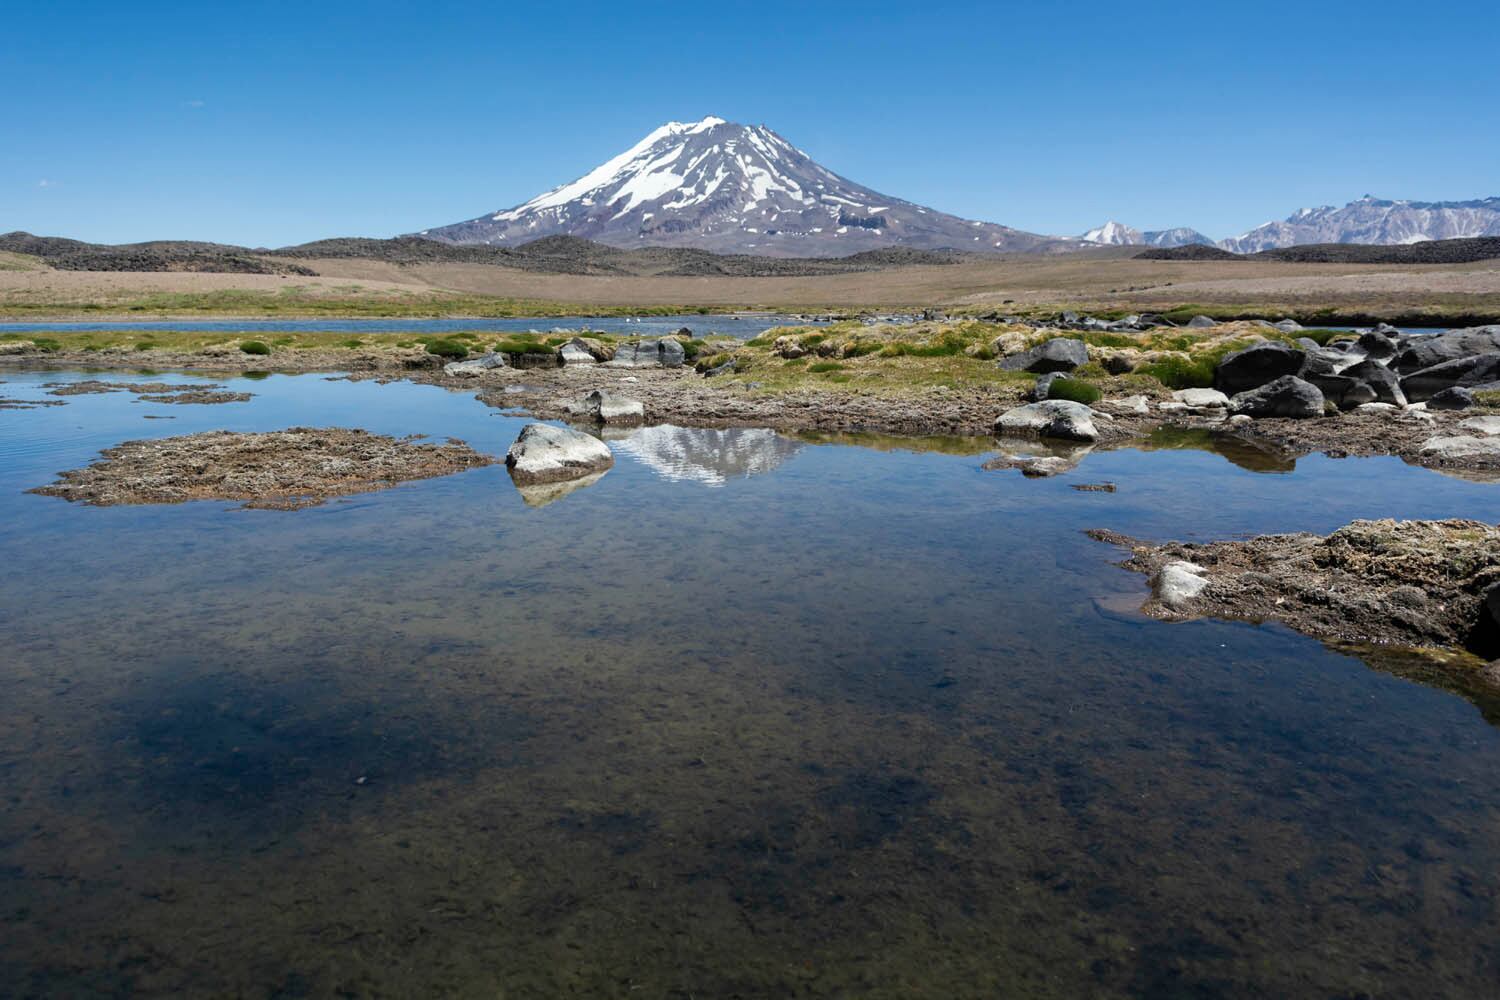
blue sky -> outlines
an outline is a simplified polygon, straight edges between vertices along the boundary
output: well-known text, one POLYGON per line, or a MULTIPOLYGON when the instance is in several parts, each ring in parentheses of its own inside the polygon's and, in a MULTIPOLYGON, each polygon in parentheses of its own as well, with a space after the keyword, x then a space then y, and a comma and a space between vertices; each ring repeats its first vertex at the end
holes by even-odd
POLYGON ((1500 3, 1375 3, 911 3, 428 3, 8 4, 0 57, 0 227, 109 242, 172 237, 275 246, 333 235, 393 235, 476 216, 577 177, 665 121, 717 116, 770 126, 834 171, 881 191, 958 214, 1040 232, 1074 234, 1112 217, 1146 229, 1188 224, 1221 238, 1309 204, 1342 203, 1366 193, 1438 201, 1500 194, 1500 3))

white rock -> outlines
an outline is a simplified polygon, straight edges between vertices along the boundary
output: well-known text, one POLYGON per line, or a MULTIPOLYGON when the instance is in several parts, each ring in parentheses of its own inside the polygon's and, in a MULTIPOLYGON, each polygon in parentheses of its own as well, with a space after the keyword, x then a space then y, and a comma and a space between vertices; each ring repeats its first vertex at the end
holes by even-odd
POLYGON ((444 373, 450 376, 461 377, 478 377, 488 371, 505 367, 506 361, 504 354, 489 352, 478 358, 445 364, 443 369, 444 373))
POLYGON ((1179 401, 1167 401, 1157 404, 1157 409, 1162 412, 1166 412, 1170 413, 1177 412, 1186 412, 1193 408, 1184 403, 1179 401))
POLYGON ((1444 436, 1430 439, 1422 445, 1419 453, 1421 457, 1443 459, 1474 458, 1500 458, 1500 438, 1492 437, 1454 436, 1444 436))
POLYGON ((1400 409, 1392 403, 1373 402, 1363 404, 1356 406, 1352 412, 1356 413, 1375 414, 1380 414, 1393 412, 1400 409))
POLYGON ((1227 422, 1231 425, 1238 426, 1251 423, 1254 419, 1246 414, 1238 414, 1229 417, 1227 422))
POLYGON ((1148 397, 1140 394, 1118 399, 1105 401, 1103 405, 1107 406, 1120 412, 1140 415, 1144 415, 1150 412, 1148 397))
POLYGON ((1176 561, 1165 564, 1158 572, 1153 581, 1154 593, 1160 602, 1172 608, 1178 608, 1199 595, 1209 582, 1207 578, 1201 575, 1204 571, 1203 567, 1186 561, 1176 561))
POLYGON ((514 482, 523 486, 541 483, 559 482, 597 473, 613 466, 613 456, 608 446, 596 438, 572 429, 545 424, 533 423, 525 426, 508 452, 506 462, 514 482))
POLYGON ((1043 436, 1085 441, 1097 440, 1098 433, 1093 421, 1094 413, 1090 408, 1080 403, 1064 400, 1047 400, 1014 408, 999 416, 995 423, 995 433, 999 435, 1034 433, 1043 436))
POLYGON ((1468 418, 1460 422, 1457 426, 1461 429, 1474 431, 1486 436, 1493 436, 1500 435, 1500 416, 1478 416, 1468 418))
POLYGON ((1172 392, 1173 399, 1194 408, 1227 407, 1229 403, 1229 397, 1222 392, 1211 388, 1188 388, 1172 392))

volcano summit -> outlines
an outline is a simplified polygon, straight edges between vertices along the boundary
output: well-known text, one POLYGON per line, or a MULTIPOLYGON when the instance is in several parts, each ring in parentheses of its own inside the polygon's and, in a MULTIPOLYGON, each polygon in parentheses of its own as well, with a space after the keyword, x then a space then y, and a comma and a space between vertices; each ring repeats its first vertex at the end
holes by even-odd
POLYGON ((1035 250, 1053 243, 1053 239, 990 223, 966 220, 874 191, 831 172, 764 125, 746 126, 710 116, 694 123, 670 122, 656 129, 631 148, 574 181, 540 195, 519 206, 417 234, 449 243, 517 246, 542 237, 560 235, 578 236, 618 247, 665 246, 778 256, 842 256, 884 247, 1001 252, 1035 250))

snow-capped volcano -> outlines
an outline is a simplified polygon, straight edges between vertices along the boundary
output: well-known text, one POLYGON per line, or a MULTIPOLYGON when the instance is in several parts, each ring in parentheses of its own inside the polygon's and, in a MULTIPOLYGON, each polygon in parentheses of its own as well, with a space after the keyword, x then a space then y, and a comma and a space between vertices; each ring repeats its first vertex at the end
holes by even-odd
POLYGON ((994 224, 966 220, 875 192, 827 170, 766 126, 746 126, 710 116, 693 123, 670 122, 654 130, 634 146, 577 179, 515 207, 419 234, 450 243, 516 246, 545 236, 572 235, 619 247, 672 246, 764 255, 841 256, 888 246, 995 252, 1029 250, 1053 243, 1052 239, 994 224))

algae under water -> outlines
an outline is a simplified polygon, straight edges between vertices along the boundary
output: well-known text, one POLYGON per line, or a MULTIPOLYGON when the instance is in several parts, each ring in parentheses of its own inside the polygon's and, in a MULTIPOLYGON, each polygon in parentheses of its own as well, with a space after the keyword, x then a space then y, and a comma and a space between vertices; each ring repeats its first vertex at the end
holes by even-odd
MULTIPOLYGON (((1142 538, 1206 539, 1272 531, 1327 531, 1357 517, 1498 517, 1497 489, 1383 459, 1306 458, 1267 474, 1194 448, 1094 452, 1074 473, 1045 481, 991 471, 955 443, 648 428, 613 439, 616 467, 582 488, 529 505, 497 465, 290 512, 233 510, 229 503, 93 508, 23 493, 124 439, 306 425, 455 437, 501 455, 525 421, 438 387, 274 376, 257 381, 247 404, 163 407, 118 393, 0 414, 0 788, 0 992, 9 995, 557 995, 736 996, 1487 995, 1500 980, 1500 733, 1461 697, 1389 675, 1281 627, 1207 621, 1169 626, 1131 613, 1145 586, 1081 531, 1105 526, 1142 538), (1071 482, 1114 482, 1116 493, 1078 493, 1071 482)), ((35 399, 58 374, 11 373, 3 394, 35 399)))

